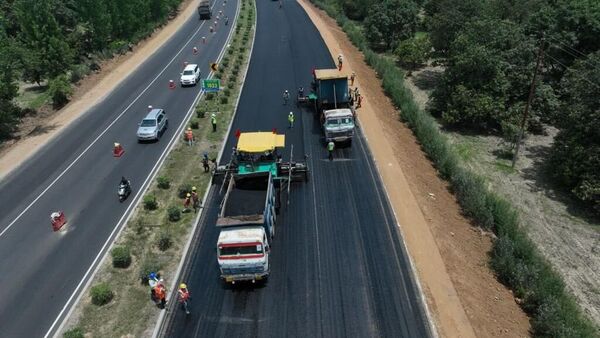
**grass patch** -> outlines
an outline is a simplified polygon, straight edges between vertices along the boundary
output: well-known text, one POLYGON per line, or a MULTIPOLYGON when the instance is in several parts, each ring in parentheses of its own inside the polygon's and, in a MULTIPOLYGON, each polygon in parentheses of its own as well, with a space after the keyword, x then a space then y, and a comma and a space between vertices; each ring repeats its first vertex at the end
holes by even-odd
POLYGON ((514 168, 513 168, 510 162, 498 160, 494 162, 494 166, 497 171, 507 174, 513 174, 517 172, 518 171, 514 168))
MULTIPOLYGON (((200 197, 209 189, 210 173, 204 173, 201 167, 201 153, 207 152, 210 158, 215 158, 224 140, 227 126, 233 115, 235 99, 240 95, 241 71, 239 76, 232 78, 234 85, 230 90, 230 98, 226 104, 217 99, 202 100, 195 109, 210 116, 211 112, 217 112, 217 132, 212 132, 212 127, 205 117, 194 132, 196 143, 190 147, 181 139, 168 156, 154 181, 144 196, 144 202, 137 207, 123 232, 116 242, 118 247, 127 247, 132 258, 128 269, 114 268, 110 261, 104 261, 95 279, 95 284, 110 281, 110 285, 116 292, 112 301, 103 306, 93 306, 89 299, 78 304, 78 309, 81 313, 78 323, 73 324, 85 333, 100 337, 143 336, 147 329, 155 323, 160 311, 150 300, 147 277, 150 272, 160 272, 168 285, 172 285, 175 271, 196 216, 193 212, 180 213, 184 197, 195 186, 200 197), (145 208, 148 200, 156 204, 149 209, 145 208)), ((253 28, 251 38, 244 43, 241 38, 228 49, 236 60, 240 60, 243 67, 248 66, 248 56, 254 33, 253 28)), ((252 0, 241 0, 242 5, 249 4, 240 13, 254 11, 252 0)), ((221 70, 222 76, 230 77, 230 67, 221 70)), ((245 20, 236 22, 244 29, 249 23, 245 20)), ((245 29, 237 30, 241 34, 245 29)))
POLYGON ((25 108, 36 110, 38 109, 48 102, 50 102, 50 98, 47 86, 31 86, 23 90, 15 99, 15 100, 20 107, 25 108))
POLYGON ((521 306, 532 318, 533 334, 538 337, 595 337, 598 329, 583 314, 572 298, 567 292, 560 277, 540 254, 520 226, 518 216, 512 204, 487 188, 483 179, 464 167, 462 162, 467 154, 462 155, 449 142, 446 136, 439 131, 432 116, 418 108, 409 89, 404 86, 404 72, 395 65, 394 60, 380 55, 369 49, 364 35, 359 25, 345 17, 335 1, 311 0, 319 7, 327 12, 340 25, 354 45, 364 53, 366 61, 380 76, 386 93, 400 110, 401 119, 409 126, 425 151, 443 178, 450 180, 452 188, 464 212, 476 223, 484 228, 493 230, 499 238, 494 241, 491 257, 491 265, 500 281, 512 289, 516 296, 523 299, 521 306))

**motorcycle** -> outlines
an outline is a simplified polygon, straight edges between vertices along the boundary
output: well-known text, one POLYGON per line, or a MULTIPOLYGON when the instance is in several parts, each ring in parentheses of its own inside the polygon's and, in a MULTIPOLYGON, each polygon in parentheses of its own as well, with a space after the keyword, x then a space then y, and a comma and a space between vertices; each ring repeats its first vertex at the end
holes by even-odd
POLYGON ((131 194, 131 188, 129 180, 127 184, 120 183, 118 187, 118 191, 119 201, 122 202, 131 194))

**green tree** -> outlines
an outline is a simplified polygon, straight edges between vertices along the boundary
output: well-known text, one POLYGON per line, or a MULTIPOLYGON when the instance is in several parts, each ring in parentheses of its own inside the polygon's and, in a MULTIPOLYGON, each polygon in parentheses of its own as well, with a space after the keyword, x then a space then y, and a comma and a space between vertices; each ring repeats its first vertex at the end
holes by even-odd
POLYGON ((361 20, 361 21, 365 19, 368 13, 370 6, 376 1, 372 0, 341 0, 341 5, 343 10, 347 17, 353 20, 361 20))
MULTIPOLYGON (((534 72, 536 46, 534 40, 524 34, 522 27, 510 21, 493 19, 482 19, 467 23, 452 43, 449 51, 448 64, 441 81, 434 90, 432 110, 442 116, 445 122, 449 124, 488 129, 499 129, 502 122, 518 124, 518 118, 522 113, 522 104, 527 100, 532 73, 534 72)), ((542 110, 553 106, 554 93, 541 83, 539 89, 545 95, 537 98, 530 110, 532 120, 539 120, 540 116, 549 113, 542 110)))
POLYGON ((398 41, 410 38, 415 34, 418 21, 417 15, 419 10, 417 6, 412 0, 384 0, 373 5, 369 11, 365 21, 365 26, 366 34, 373 48, 380 51, 392 49, 398 41))
POLYGON ((446 55, 450 48, 450 44, 454 41, 456 36, 466 23, 481 18, 484 8, 484 2, 479 0, 429 0, 424 7, 426 16, 425 23, 430 34, 430 39, 435 51, 442 55, 446 55))
POLYGON ((549 162, 554 177, 571 190, 577 198, 592 203, 600 213, 600 158, 600 97, 598 93, 600 89, 600 52, 595 52, 585 59, 577 62, 568 70, 561 83, 561 109, 563 113, 559 120, 560 131, 555 139, 549 162))
POLYGON ((16 52, 14 48, 14 42, 8 37, 4 28, 4 20, 0 16, 0 140, 10 138, 15 130, 21 114, 20 108, 15 105, 13 99, 18 95, 18 87, 15 81, 16 56, 16 52))
POLYGON ((429 56, 432 47, 430 41, 426 35, 418 35, 414 37, 406 40, 401 41, 395 51, 395 55, 399 58, 400 63, 407 65, 411 68, 415 68, 426 61, 429 56))
POLYGON ((69 98, 72 93, 72 88, 70 83, 66 75, 62 74, 50 80, 48 84, 48 93, 52 100, 52 102, 55 108, 60 108, 64 106, 69 100, 69 98))
POLYGON ((51 0, 39 1, 35 0, 16 0, 14 6, 15 14, 20 26, 20 32, 19 37, 22 44, 24 59, 23 58, 24 76, 25 80, 40 83, 42 79, 54 77, 67 71, 72 61, 72 57, 73 53, 64 36, 54 15, 54 12, 57 7, 57 0, 51 0))

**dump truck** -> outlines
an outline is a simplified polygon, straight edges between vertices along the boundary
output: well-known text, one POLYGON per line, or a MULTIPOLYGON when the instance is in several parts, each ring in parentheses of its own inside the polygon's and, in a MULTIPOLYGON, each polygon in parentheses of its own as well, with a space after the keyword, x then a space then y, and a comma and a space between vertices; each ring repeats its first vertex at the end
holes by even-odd
POLYGON ((355 113, 351 99, 348 83, 348 75, 336 69, 316 69, 314 72, 314 83, 313 81, 315 108, 320 119, 326 143, 331 141, 336 142, 346 142, 351 143, 354 134, 355 124, 355 113))
POLYGON ((220 230, 217 245, 217 260, 220 270, 220 277, 224 282, 234 284, 239 281, 266 281, 270 273, 270 246, 275 234, 277 215, 280 205, 282 191, 287 187, 288 193, 291 181, 300 178, 306 179, 309 171, 305 164, 291 161, 292 154, 289 162, 283 162, 277 149, 285 145, 285 136, 269 132, 254 132, 252 133, 240 133, 237 146, 232 153, 231 161, 226 166, 219 166, 215 171, 215 175, 224 174, 221 190, 227 185, 216 223, 220 230))
POLYGON ((200 2, 198 8, 198 12, 200 20, 205 19, 210 19, 212 16, 212 10, 210 4, 210 0, 200 0, 200 2))

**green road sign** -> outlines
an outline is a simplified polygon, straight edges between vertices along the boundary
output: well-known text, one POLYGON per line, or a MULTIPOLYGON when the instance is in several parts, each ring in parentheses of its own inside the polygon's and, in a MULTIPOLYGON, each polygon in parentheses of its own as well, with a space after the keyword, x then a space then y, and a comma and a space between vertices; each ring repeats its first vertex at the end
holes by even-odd
POLYGON ((220 89, 220 80, 218 79, 203 79, 202 82, 202 89, 206 92, 218 92, 220 89))

